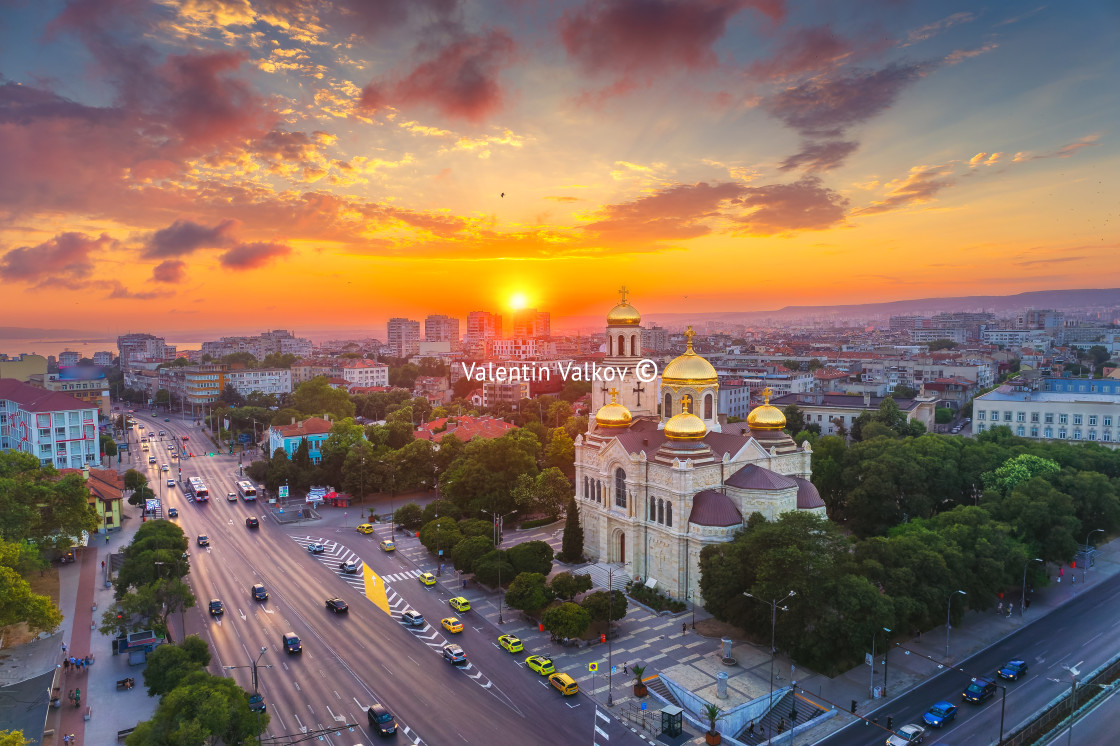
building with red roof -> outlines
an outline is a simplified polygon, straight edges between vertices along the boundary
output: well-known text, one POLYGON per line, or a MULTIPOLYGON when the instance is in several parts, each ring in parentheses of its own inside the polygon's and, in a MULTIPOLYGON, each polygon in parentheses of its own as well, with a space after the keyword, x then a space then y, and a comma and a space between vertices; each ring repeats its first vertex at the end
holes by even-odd
POLYGON ((498 438, 513 430, 515 426, 503 420, 487 416, 477 417, 465 416, 440 418, 426 423, 416 430, 414 434, 417 439, 439 442, 446 435, 453 434, 458 438, 465 442, 477 437, 488 438, 498 438))
POLYGON ((98 427, 99 408, 65 393, 42 389, 14 379, 0 379, 0 450, 15 450, 35 455, 43 466, 52 465, 59 469, 101 466, 101 460, 98 427))

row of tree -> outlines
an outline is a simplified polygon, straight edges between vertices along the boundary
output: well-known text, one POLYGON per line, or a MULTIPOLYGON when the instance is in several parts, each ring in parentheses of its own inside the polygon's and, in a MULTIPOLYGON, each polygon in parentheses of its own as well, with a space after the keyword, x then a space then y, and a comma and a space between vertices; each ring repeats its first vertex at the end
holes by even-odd
POLYGON ((151 520, 142 524, 124 551, 124 560, 117 572, 114 582, 115 606, 103 612, 100 628, 103 635, 119 635, 143 629, 151 629, 166 637, 170 614, 183 611, 196 605, 196 599, 184 579, 190 570, 187 539, 179 525, 165 520, 151 520))

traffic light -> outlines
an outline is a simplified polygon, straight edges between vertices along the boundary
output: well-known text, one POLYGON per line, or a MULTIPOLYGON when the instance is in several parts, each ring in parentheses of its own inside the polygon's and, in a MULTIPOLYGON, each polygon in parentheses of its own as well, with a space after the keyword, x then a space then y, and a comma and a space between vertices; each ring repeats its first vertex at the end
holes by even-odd
POLYGON ((853 715, 856 712, 857 702, 856 700, 852 699, 851 702, 850 707, 850 711, 853 715))
POLYGON ((887 730, 892 730, 893 732, 893 717, 891 716, 887 716, 886 725, 887 730))

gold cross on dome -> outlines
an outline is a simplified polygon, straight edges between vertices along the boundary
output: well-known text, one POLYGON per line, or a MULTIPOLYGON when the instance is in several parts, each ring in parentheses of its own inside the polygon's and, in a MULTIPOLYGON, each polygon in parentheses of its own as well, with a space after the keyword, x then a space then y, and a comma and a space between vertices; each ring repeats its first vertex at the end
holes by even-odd
POLYGON ((770 398, 773 394, 772 389, 767 387, 761 392, 764 400, 764 405, 769 405, 770 398))
POLYGON ((626 286, 622 286, 619 290, 622 305, 627 303, 627 297, 628 289, 626 286))
POLYGON ((682 413, 691 413, 691 404, 692 398, 688 395, 686 395, 681 398, 682 413))
POLYGON ((686 330, 685 335, 687 339, 687 344, 690 349, 692 345, 692 340, 695 335, 695 333, 691 325, 689 325, 686 330))
POLYGON ((612 404, 616 403, 617 395, 618 392, 616 388, 611 388, 608 393, 610 394, 611 398, 611 402, 612 404))

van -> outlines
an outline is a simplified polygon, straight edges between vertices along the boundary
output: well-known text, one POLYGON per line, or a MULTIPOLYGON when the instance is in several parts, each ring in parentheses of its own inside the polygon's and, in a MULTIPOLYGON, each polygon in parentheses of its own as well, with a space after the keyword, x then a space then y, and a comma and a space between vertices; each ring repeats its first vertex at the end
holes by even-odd
POLYGON ((282 646, 288 654, 302 653, 302 648, 300 639, 294 632, 290 632, 282 634, 282 646))
POLYGON ((564 673, 553 673, 549 678, 549 683, 564 695, 568 696, 577 694, 579 690, 578 685, 572 677, 564 673))

